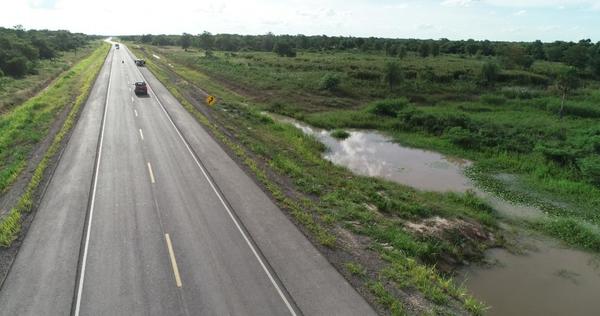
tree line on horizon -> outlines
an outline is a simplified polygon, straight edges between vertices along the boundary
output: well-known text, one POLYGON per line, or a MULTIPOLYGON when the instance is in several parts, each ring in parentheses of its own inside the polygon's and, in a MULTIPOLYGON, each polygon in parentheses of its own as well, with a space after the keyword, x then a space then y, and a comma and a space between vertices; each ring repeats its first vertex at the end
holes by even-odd
POLYGON ((196 35, 185 33, 181 35, 153 35, 149 34, 141 35, 121 36, 121 39, 159 46, 181 46, 185 49, 192 48, 233 52, 240 51, 260 51, 275 52, 282 56, 294 57, 297 50, 316 51, 336 51, 355 50, 367 52, 380 52, 390 56, 404 57, 410 53, 422 57, 437 56, 441 54, 451 54, 469 56, 496 56, 503 59, 503 64, 507 64, 512 68, 529 68, 535 60, 544 60, 556 62, 562 62, 581 70, 590 69, 593 74, 600 76, 600 42, 594 43, 589 39, 584 39, 577 42, 556 41, 547 43, 539 40, 532 42, 512 42, 481 40, 451 40, 443 38, 438 40, 404 39, 349 37, 319 35, 315 36, 295 35, 276 35, 269 33, 262 35, 214 34, 207 32, 196 35))

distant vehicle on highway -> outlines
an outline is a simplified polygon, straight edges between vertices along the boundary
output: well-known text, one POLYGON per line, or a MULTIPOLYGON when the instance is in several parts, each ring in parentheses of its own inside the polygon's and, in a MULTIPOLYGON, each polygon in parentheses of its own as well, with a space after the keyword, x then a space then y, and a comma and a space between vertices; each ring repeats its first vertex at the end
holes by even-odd
POLYGON ((116 43, 115 46, 116 49, 119 49, 120 47, 119 43, 116 43))
POLYGON ((147 88, 147 84, 143 81, 139 81, 141 82, 137 82, 133 85, 135 85, 134 91, 136 95, 147 95, 148 93, 147 88))
POLYGON ((143 59, 136 59, 135 62, 136 65, 141 67, 145 66, 145 60, 143 59))

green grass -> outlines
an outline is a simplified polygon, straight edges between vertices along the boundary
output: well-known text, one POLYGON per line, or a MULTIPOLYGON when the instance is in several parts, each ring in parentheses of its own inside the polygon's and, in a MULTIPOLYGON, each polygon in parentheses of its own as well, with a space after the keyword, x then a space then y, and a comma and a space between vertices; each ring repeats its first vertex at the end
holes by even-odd
POLYGON ((369 289, 377 299, 378 303, 386 307, 391 315, 398 316, 407 315, 404 308, 403 304, 387 290, 383 284, 379 281, 375 282, 372 282, 368 284, 369 289))
POLYGON ((60 56, 51 60, 40 60, 36 68, 37 74, 29 75, 23 78, 16 79, 8 76, 0 77, 0 113, 4 113, 14 106, 18 105, 30 98, 36 94, 54 79, 70 68, 79 61, 87 56, 101 44, 99 42, 95 42, 76 51, 62 52, 60 56))
MULTIPOLYGON (((80 90, 72 88, 78 84, 82 84, 79 74, 88 63, 81 63, 65 72, 44 91, 8 112, 0 116, 0 192, 6 190, 16 179, 25 166, 30 153, 36 143, 43 139, 57 114, 80 94, 80 90)), ((96 51, 101 48, 96 46, 96 51)))
POLYGON ((535 224, 537 228, 551 236, 558 238, 565 241, 571 245, 598 252, 600 252, 600 235, 597 229, 594 229, 577 219, 571 218, 554 217, 535 224))
POLYGON ((352 262, 349 262, 345 264, 346 269, 353 275, 358 277, 362 278, 366 277, 366 270, 361 264, 352 262))
MULTIPOLYGON (((43 138, 47 132, 48 127, 57 112, 66 106, 70 107, 68 115, 62 127, 54 137, 53 141, 35 170, 23 194, 8 216, 4 217, 0 223, 0 245, 7 247, 16 237, 20 229, 20 223, 21 213, 29 212, 33 205, 34 195, 41 181, 51 159, 56 155, 60 148, 61 142, 74 125, 78 112, 88 95, 109 49, 109 45, 104 44, 99 46, 87 57, 78 63, 66 73, 62 75, 46 90, 13 110, 0 120, 0 129, 8 135, 12 135, 15 139, 5 138, 3 133, 0 139, 3 147, 8 157, 14 157, 14 151, 18 150, 20 154, 19 160, 14 161, 8 160, 11 166, 17 165, 24 166, 29 153, 37 141, 43 138)), ((4 189, 11 183, 5 180, 15 179, 16 175, 12 175, 0 183, 4 189)), ((22 170, 17 168, 11 168, 12 173, 17 174, 22 170)), ((6 156, 0 155, 1 159, 6 156)))
MULTIPOLYGON (((386 244, 394 248, 394 255, 386 255, 390 268, 379 271, 380 276, 398 288, 416 289, 428 298, 442 305, 458 301, 466 310, 474 305, 464 289, 454 286, 452 281, 438 273, 434 266, 443 257, 450 256, 460 260, 478 259, 464 255, 460 245, 451 240, 444 238, 418 236, 406 230, 404 224, 409 221, 417 221, 434 216, 449 218, 462 218, 481 223, 486 230, 495 231, 497 223, 491 209, 472 195, 430 193, 420 192, 398 184, 354 175, 346 169, 334 165, 320 157, 325 149, 321 143, 290 125, 276 122, 260 113, 260 106, 216 83, 203 73, 175 63, 169 66, 164 59, 156 60, 133 46, 134 54, 148 58, 147 66, 192 115, 235 153, 243 161, 283 208, 288 210, 295 220, 310 233, 316 242, 326 247, 342 250, 335 227, 342 228, 357 234, 369 237, 372 249, 384 256, 389 250, 381 245, 386 244), (169 71, 174 71, 182 78, 201 87, 210 93, 218 96, 220 101, 213 112, 220 126, 206 119, 180 92, 187 87, 186 82, 176 86, 169 79, 169 71), (278 179, 267 175, 272 171, 285 176, 293 183, 296 193, 284 192, 278 179), (422 273, 418 278, 399 277, 394 267, 404 266, 409 271, 422 273), (222 129, 233 135, 233 139, 225 136, 222 129)), ((368 279, 365 274, 365 284, 391 313, 403 314, 402 303, 374 279, 368 279)), ((355 264, 345 264, 351 274, 364 275, 364 269, 355 264)), ((477 251, 482 251, 486 245, 478 245, 477 251)))
POLYGON ((350 135, 350 133, 342 129, 336 129, 331 132, 331 136, 337 139, 345 139, 349 137, 350 135))
MULTIPOLYGON (((533 205, 554 216, 573 218, 600 227, 600 130, 597 126, 600 118, 600 82, 587 78, 584 87, 568 97, 565 107, 566 118, 561 120, 558 115, 561 100, 552 83, 552 79, 567 67, 562 63, 538 61, 528 70, 506 69, 501 72, 501 81, 490 87, 482 87, 477 82, 481 65, 487 61, 487 57, 444 56, 424 58, 411 56, 399 61, 406 79, 391 92, 381 80, 383 67, 391 58, 381 54, 357 52, 300 52, 297 58, 283 58, 268 52, 216 52, 214 58, 204 58, 201 51, 185 51, 172 47, 148 47, 171 62, 174 70, 189 81, 201 83, 203 87, 219 95, 231 93, 222 90, 226 86, 239 93, 231 100, 253 104, 256 108, 294 117, 314 126, 332 130, 332 136, 347 137, 342 131, 353 128, 381 130, 398 142, 410 146, 429 149, 475 161, 475 167, 470 173, 480 186, 510 200, 533 205), (325 91, 319 88, 320 80, 329 74, 341 78, 341 85, 334 91, 325 91), (495 174, 513 174, 519 177, 519 187, 493 179, 495 174)), ((292 176, 296 173, 293 164, 277 156, 274 163, 292 176)))

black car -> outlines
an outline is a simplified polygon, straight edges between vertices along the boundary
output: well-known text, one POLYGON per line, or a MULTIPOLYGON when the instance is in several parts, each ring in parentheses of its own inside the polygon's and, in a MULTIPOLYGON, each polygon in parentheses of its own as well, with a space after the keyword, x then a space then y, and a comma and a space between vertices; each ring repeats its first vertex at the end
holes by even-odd
POLYGON ((146 83, 143 81, 139 81, 141 82, 137 82, 133 85, 135 85, 134 91, 136 95, 141 95, 139 94, 146 95, 148 94, 147 87, 146 83))

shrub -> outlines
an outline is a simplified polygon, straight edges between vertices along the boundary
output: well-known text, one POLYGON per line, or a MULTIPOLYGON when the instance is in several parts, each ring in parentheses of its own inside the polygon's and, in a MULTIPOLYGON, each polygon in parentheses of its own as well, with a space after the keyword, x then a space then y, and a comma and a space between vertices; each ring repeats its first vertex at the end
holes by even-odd
POLYGON ((545 144, 543 143, 536 146, 535 150, 541 153, 548 159, 559 163, 565 165, 573 163, 579 155, 579 150, 571 147, 563 143, 551 144, 545 144))
POLYGON ((588 156, 578 161, 578 165, 584 177, 588 179, 591 182, 597 185, 600 185, 600 157, 596 156, 588 156))
POLYGON ((550 83, 550 79, 546 76, 533 73, 521 70, 506 70, 508 71, 503 71, 499 73, 498 77, 498 81, 505 82, 510 82, 521 85, 547 85, 550 83))
POLYGON ((350 135, 350 133, 342 129, 336 129, 331 132, 331 136, 337 139, 341 139, 342 140, 348 138, 350 135))
POLYGON ((450 128, 446 133, 446 136, 452 143, 464 148, 472 148, 477 146, 479 142, 476 136, 471 131, 458 126, 450 128))
POLYGON ((389 87, 390 91, 392 90, 394 86, 402 81, 403 77, 402 72, 398 63, 393 61, 391 62, 386 63, 384 71, 384 80, 387 84, 389 87))
POLYGON ((500 95, 487 94, 481 96, 480 99, 483 103, 491 105, 502 105, 506 103, 506 99, 504 96, 500 95))
MULTIPOLYGON (((562 115, 567 115, 580 117, 585 118, 600 118, 600 106, 590 105, 592 104, 565 103, 562 109, 562 115)), ((556 102, 551 103, 547 104, 546 109, 550 112, 556 114, 561 115, 561 104, 556 102)))
POLYGON ((341 82, 341 81, 340 77, 334 74, 326 74, 321 78, 320 85, 320 89, 324 90, 333 91, 337 90, 338 87, 341 82))
POLYGON ((349 76, 360 80, 371 81, 377 81, 381 79, 381 74, 377 72, 366 70, 360 70, 356 71, 350 71, 349 76))
POLYGON ((481 73, 481 78, 484 84, 488 85, 492 85, 497 81, 499 73, 500 73, 500 68, 496 63, 492 62, 487 62, 482 66, 481 73))
POLYGON ((285 57, 296 57, 296 52, 293 46, 289 43, 285 41, 280 41, 275 44, 272 50, 280 56, 285 57))
POLYGON ((24 76, 27 72, 28 68, 28 61, 25 57, 21 56, 17 56, 13 57, 7 61, 4 67, 4 71, 9 75, 15 77, 20 77, 24 76))
POLYGON ((577 220, 572 218, 553 218, 537 224, 539 228, 552 236, 559 238, 565 241, 569 244, 591 250, 596 251, 600 251, 600 235, 589 227, 577 220))
POLYGON ((399 111, 405 108, 409 104, 407 99, 403 98, 398 99, 389 99, 385 100, 377 101, 368 107, 368 112, 376 115, 383 116, 395 117, 399 111))

